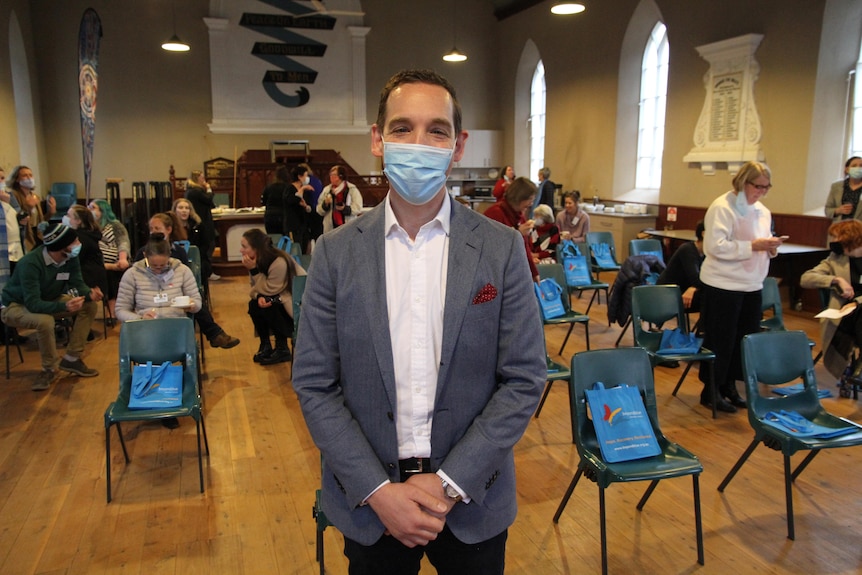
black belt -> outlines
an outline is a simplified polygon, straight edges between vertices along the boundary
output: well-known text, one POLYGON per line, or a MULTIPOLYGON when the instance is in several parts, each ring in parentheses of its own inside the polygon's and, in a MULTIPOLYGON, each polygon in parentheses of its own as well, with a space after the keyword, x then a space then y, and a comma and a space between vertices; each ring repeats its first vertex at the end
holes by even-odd
POLYGON ((399 468, 402 482, 406 480, 411 475, 419 473, 428 473, 432 472, 430 458, 414 458, 399 460, 399 468))

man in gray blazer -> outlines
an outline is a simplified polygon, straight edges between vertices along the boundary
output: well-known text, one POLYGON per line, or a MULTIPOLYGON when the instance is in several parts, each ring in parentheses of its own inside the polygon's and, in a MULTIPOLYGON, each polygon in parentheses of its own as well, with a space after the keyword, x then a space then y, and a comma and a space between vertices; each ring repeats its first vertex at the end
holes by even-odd
POLYGON ((309 430, 323 456, 322 505, 327 516, 343 534, 351 573, 417 573, 424 553, 440 573, 503 573, 507 530, 517 514, 513 446, 520 439, 537 404, 546 376, 542 325, 520 235, 450 199, 445 182, 454 161, 461 159, 468 134, 461 129, 461 113, 452 85, 432 71, 410 70, 396 74, 382 91, 377 122, 372 128, 372 153, 383 160, 391 191, 381 205, 318 240, 305 289, 292 377, 309 430))

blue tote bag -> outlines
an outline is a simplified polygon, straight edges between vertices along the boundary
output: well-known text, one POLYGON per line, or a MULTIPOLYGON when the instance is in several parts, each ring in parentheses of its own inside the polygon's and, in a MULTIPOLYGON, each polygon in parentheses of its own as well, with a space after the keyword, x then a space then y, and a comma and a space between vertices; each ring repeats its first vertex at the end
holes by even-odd
POLYGON ((671 330, 663 330, 659 348, 656 353, 660 355, 693 354, 699 353, 704 339, 696 337, 692 332, 684 333, 678 328, 671 330))
POLYGON ((534 283, 535 292, 539 301, 544 319, 547 320, 559 317, 565 314, 565 310, 561 298, 562 289, 556 281, 550 278, 541 280, 538 284, 534 283))
POLYGON ((582 255, 577 246, 571 240, 567 240, 562 243, 561 252, 562 264, 564 268, 567 286, 578 287, 592 284, 592 278, 586 256, 582 255))
POLYGON ((590 247, 592 252, 593 258, 598 266, 605 268, 611 268, 618 267, 611 253, 609 244, 605 243, 600 243, 598 244, 591 244, 590 247))
POLYGON ((624 384, 605 389, 603 382, 595 382, 592 388, 585 391, 602 457, 608 464, 651 457, 662 453, 638 388, 624 384))
POLYGON ((129 409, 159 409, 177 407, 182 404, 182 366, 165 362, 161 365, 153 366, 152 361, 145 364, 138 364, 133 368, 129 409))

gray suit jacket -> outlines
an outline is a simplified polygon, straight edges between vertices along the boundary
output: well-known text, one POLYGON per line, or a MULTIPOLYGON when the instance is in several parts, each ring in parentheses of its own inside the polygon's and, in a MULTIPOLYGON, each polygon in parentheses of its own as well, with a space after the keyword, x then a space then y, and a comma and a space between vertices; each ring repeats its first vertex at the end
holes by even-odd
MULTIPOLYGON (((842 215, 835 213, 836 208, 840 207, 844 189, 844 185, 846 178, 832 183, 830 190, 824 209, 826 216, 833 218, 833 221, 841 221, 842 215)), ((857 205, 855 212, 852 215, 854 219, 862 220, 862 200, 857 205)))
MULTIPOLYGON (((452 205, 441 358, 434 409, 431 439, 433 470, 441 468, 473 499, 469 504, 458 503, 446 518, 451 530, 462 542, 475 543, 499 534, 515 520, 516 501, 513 447, 523 433, 534 410, 546 378, 542 321, 519 234, 452 201, 452 205), (473 304, 474 297, 489 283, 498 290, 492 301, 473 304)), ((322 504, 326 515, 345 536, 366 545, 376 542, 385 529, 371 508, 359 504, 384 480, 399 481, 398 452, 395 421, 396 389, 387 313, 384 250, 384 208, 382 204, 356 220, 318 238, 304 294, 293 368, 293 383, 313 439, 323 455, 322 504)))

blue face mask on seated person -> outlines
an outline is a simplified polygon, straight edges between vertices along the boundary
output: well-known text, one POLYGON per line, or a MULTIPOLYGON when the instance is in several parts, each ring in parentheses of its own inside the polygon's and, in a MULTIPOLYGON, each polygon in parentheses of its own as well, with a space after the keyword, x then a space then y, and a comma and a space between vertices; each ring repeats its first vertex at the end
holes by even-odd
POLYGON ((66 254, 69 259, 78 257, 80 253, 82 248, 82 244, 78 243, 78 244, 73 247, 72 247, 71 251, 66 254))
POLYGON ((384 142, 384 173, 390 181, 393 189, 407 202, 417 206, 427 204, 445 186, 448 169, 454 153, 454 146, 450 149, 423 145, 384 142))

